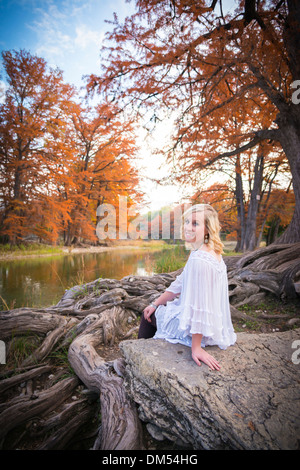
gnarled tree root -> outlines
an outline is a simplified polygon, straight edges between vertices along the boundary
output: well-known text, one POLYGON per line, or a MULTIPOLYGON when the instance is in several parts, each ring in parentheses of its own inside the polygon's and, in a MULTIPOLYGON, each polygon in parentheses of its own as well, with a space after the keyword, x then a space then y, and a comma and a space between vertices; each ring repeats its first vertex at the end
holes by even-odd
MULTIPOLYGON (((35 448, 48 449, 63 449, 76 439, 76 435, 85 423, 95 422, 100 403, 101 411, 101 427, 97 422, 89 432, 93 440, 92 449, 143 449, 141 426, 135 406, 125 393, 122 375, 123 364, 121 359, 107 362, 103 357, 103 350, 135 334, 138 327, 139 317, 144 308, 164 291, 182 270, 172 273, 155 275, 150 277, 128 276, 121 280, 99 279, 82 286, 76 286, 66 292, 58 304, 44 309, 22 308, 0 313, 0 339, 5 342, 9 356, 12 343, 19 336, 33 335, 39 339, 38 346, 23 361, 16 370, 11 369, 2 374, 0 385, 1 396, 0 411, 0 448, 15 448, 22 444, 23 437, 39 440, 35 448), (68 349, 68 359, 76 375, 66 378, 67 364, 58 369, 52 356, 68 349), (85 386, 94 398, 89 400, 85 386), (44 389, 36 383, 43 383, 44 389), (14 432, 20 434, 12 436, 14 432)), ((297 299, 295 285, 300 279, 300 243, 292 245, 271 246, 237 257, 224 258, 227 267, 232 320, 254 320, 251 316, 237 308, 245 303, 256 305, 270 293, 279 299, 297 299)), ((268 320, 266 313, 260 312, 258 317, 261 321, 268 320)), ((291 319, 287 321, 298 321, 299 317, 291 319)))

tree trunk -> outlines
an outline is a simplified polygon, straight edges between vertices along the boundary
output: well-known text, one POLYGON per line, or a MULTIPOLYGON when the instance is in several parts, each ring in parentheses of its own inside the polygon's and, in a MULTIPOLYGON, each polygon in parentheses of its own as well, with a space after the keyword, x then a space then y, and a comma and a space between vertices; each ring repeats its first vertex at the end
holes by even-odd
POLYGON ((237 252, 242 251, 244 245, 245 231, 245 213, 244 202, 243 185, 241 172, 240 161, 240 156, 238 153, 236 161, 236 178, 235 180, 236 184, 235 193, 237 208, 237 216, 239 223, 239 228, 237 232, 237 244, 235 249, 237 252))
POLYGON ((275 215, 271 221, 270 224, 267 235, 267 239, 266 242, 267 246, 273 243, 277 238, 281 220, 279 215, 275 215))
MULTIPOLYGON (((299 104, 289 103, 289 109, 285 116, 280 113, 276 121, 280 129, 280 142, 288 159, 292 175, 293 187, 295 198, 295 209, 292 220, 290 224, 284 233, 275 243, 295 243, 300 241, 300 109, 299 104)), ((300 4, 298 0, 288 0, 288 14, 283 39, 289 58, 289 64, 293 80, 299 80, 300 76, 300 63, 299 59, 300 41, 299 29, 300 27, 300 4)))
POLYGON ((240 228, 238 232, 236 251, 242 251, 244 252, 253 250, 256 246, 256 225, 262 179, 264 166, 264 156, 262 155, 258 156, 255 163, 253 187, 251 189, 249 207, 248 205, 247 218, 245 215, 245 210, 243 186, 240 163, 240 156, 237 154, 236 169, 236 188, 235 193, 236 197, 237 211, 240 228))
MULTIPOLYGON (((289 225, 283 234, 274 242, 277 244, 296 243, 300 241, 300 126, 297 122, 296 115, 295 118, 291 123, 285 125, 282 129, 280 135, 280 141, 284 151, 288 159, 292 175, 293 189, 295 197, 295 207, 292 219, 289 225)), ((279 125, 282 119, 279 119, 279 125)))
POLYGON ((300 4, 298 0, 287 0, 288 6, 288 14, 284 36, 284 40, 285 46, 289 56, 289 63, 293 79, 296 80, 300 78, 300 63, 299 59, 300 41, 299 31, 300 19, 300 4))
POLYGON ((255 249, 256 245, 256 227, 257 217, 261 188, 262 180, 264 165, 264 157, 264 155, 257 156, 254 172, 254 179, 253 186, 251 190, 250 200, 247 215, 244 243, 243 246, 243 251, 251 251, 255 249))

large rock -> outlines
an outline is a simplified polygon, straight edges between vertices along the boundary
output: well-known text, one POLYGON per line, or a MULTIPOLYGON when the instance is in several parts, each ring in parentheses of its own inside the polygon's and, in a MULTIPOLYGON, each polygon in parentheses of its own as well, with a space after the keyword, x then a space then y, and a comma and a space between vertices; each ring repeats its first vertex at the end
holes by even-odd
POLYGON ((140 418, 145 422, 150 433, 157 439, 167 438, 183 445, 187 449, 261 449, 298 449, 300 441, 300 366, 299 362, 300 352, 300 329, 278 333, 268 334, 256 334, 238 333, 236 344, 225 351, 215 347, 206 348, 221 364, 221 371, 212 371, 205 365, 197 366, 191 358, 190 348, 177 344, 171 344, 163 340, 145 339, 123 341, 120 345, 126 364, 124 381, 128 393, 138 405, 140 418))

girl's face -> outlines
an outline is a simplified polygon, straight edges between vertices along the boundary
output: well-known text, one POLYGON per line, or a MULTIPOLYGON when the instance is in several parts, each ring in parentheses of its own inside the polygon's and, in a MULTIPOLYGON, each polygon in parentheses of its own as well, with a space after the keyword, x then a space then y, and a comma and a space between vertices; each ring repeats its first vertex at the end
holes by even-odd
POLYGON ((184 236, 186 241, 190 243, 196 248, 202 245, 204 241, 205 230, 204 221, 204 212, 195 212, 189 214, 184 220, 184 236))

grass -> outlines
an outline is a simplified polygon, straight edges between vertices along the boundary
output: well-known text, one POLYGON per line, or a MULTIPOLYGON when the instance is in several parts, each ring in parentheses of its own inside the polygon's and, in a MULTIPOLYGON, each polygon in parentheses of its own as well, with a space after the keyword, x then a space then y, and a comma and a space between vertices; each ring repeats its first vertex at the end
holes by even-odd
MULTIPOLYGON (((65 246, 61 245, 54 246, 41 243, 22 243, 17 245, 13 245, 6 243, 8 244, 0 244, 0 259, 20 258, 20 257, 49 255, 66 254, 65 246)), ((115 241, 108 241, 106 246, 111 248, 118 247, 126 248, 127 247, 146 248, 147 250, 154 251, 168 248, 170 246, 163 240, 152 240, 148 241, 142 240, 119 240, 115 241)), ((69 247, 69 252, 72 252, 73 247, 69 247)))
POLYGON ((154 262, 154 271, 158 273, 163 273, 175 271, 181 268, 185 265, 189 255, 190 251, 186 250, 184 246, 180 245, 173 245, 171 249, 162 250, 156 258, 154 262))
POLYGON ((295 316, 299 315, 299 308, 296 302, 288 301, 290 302, 282 302, 277 299, 270 297, 267 302, 263 302, 256 306, 246 305, 239 307, 240 310, 245 311, 245 313, 252 315, 263 313, 270 315, 275 314, 273 315, 284 314, 290 316, 295 316))
POLYGON ((17 368, 21 367, 22 362, 33 353, 40 344, 41 338, 37 335, 32 334, 32 332, 28 332, 28 333, 21 336, 12 336, 12 338, 9 342, 7 350, 7 359, 6 368, 17 368))
POLYGON ((295 318, 299 318, 299 304, 297 298, 295 301, 291 300, 284 302, 270 296, 266 301, 256 306, 245 304, 237 309, 247 314, 251 319, 236 321, 235 327, 236 331, 265 332, 283 331, 300 327, 298 322, 292 325, 287 324, 289 319, 295 318), (270 318, 262 318, 262 314, 266 314, 270 318), (282 318, 278 318, 277 316, 282 316, 282 318))
POLYGON ((56 350, 51 352, 48 357, 52 359, 54 362, 56 367, 61 367, 65 369, 66 369, 66 374, 60 378, 64 378, 70 376, 75 375, 75 373, 69 362, 68 357, 68 352, 69 346, 72 341, 73 337, 67 345, 56 350))
POLYGON ((243 254, 242 252, 238 252, 230 250, 227 250, 225 247, 223 257, 230 256, 238 256, 243 254))
POLYGON ((5 310, 9 310, 9 307, 6 302, 4 298, 0 295, 0 311, 5 310))
POLYGON ((62 247, 58 246, 47 245, 36 243, 30 243, 26 244, 23 243, 18 245, 4 244, 0 244, 0 256, 4 257, 13 256, 18 256, 39 255, 50 254, 63 253, 62 247))
MULTIPOLYGON (((186 249, 184 245, 169 245, 167 249, 163 249, 160 253, 156 258, 154 265, 154 271, 158 273, 166 273, 170 272, 175 271, 183 267, 186 263, 190 253, 190 251, 186 249)), ((237 256, 241 254, 225 247, 224 250, 224 257, 229 256, 237 256)))
MULTIPOLYGON (((29 332, 24 334, 21 336, 12 336, 7 345, 6 363, 2 370, 4 376, 6 370, 22 368, 23 361, 34 353, 34 352, 40 345, 43 340, 42 336, 29 332)), ((75 374, 68 360, 68 352, 69 346, 73 339, 73 337, 71 337, 66 345, 58 347, 49 353, 46 360, 50 359, 54 366, 62 368, 66 370, 66 374, 62 378, 75 374)))

